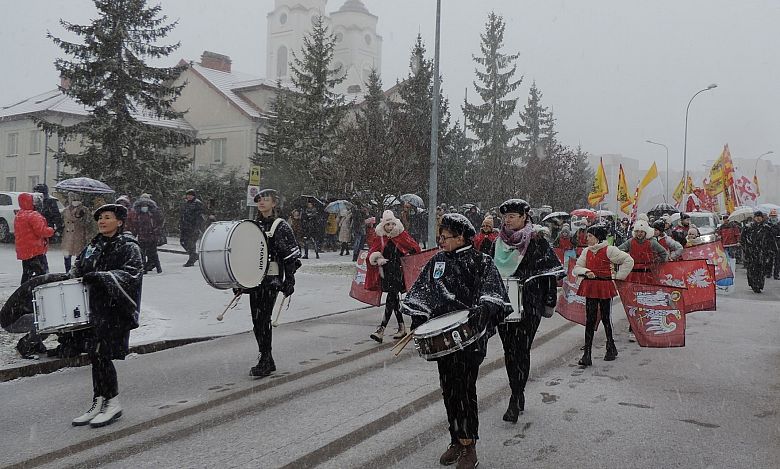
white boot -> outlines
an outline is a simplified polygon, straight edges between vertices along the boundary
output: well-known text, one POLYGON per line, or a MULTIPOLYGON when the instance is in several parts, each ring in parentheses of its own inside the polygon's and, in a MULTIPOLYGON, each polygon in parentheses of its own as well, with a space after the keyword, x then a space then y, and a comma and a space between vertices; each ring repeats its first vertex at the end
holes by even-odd
POLYGON ((385 327, 380 325, 376 330, 375 332, 370 335, 370 338, 378 342, 378 343, 382 343, 383 342, 383 338, 385 327))
POLYGON ((406 336, 407 333, 406 328, 404 323, 400 323, 397 332, 393 335, 393 339, 400 339, 406 336))
POLYGON ((90 421, 90 426, 94 428, 105 426, 111 423, 117 419, 122 415, 122 409, 118 401, 118 396, 105 401, 99 414, 90 421))
POLYGON ((87 412, 76 418, 72 420, 72 426, 81 426, 88 425, 93 418, 97 416, 100 412, 103 406, 104 402, 104 397, 101 396, 93 398, 93 405, 87 412))

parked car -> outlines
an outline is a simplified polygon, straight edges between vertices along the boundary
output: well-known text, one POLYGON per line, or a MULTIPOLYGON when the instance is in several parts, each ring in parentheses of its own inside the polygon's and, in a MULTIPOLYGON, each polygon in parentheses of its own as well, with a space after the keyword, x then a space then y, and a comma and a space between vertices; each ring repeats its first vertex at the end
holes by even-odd
MULTIPOLYGON (((18 198, 24 192, 12 192, 2 191, 0 194, 0 242, 8 243, 13 241, 15 215, 20 209, 18 198)), ((61 214, 65 208, 63 204, 58 201, 58 206, 61 214)), ((34 193, 36 198, 44 196, 39 193, 34 193)))
MULTIPOLYGON (((720 222, 718 213, 708 212, 686 212, 690 217, 690 223, 698 228, 700 234, 700 238, 705 242, 713 241, 717 239, 716 230, 720 222)), ((669 223, 673 226, 679 225, 680 217, 679 213, 670 216, 669 223)))

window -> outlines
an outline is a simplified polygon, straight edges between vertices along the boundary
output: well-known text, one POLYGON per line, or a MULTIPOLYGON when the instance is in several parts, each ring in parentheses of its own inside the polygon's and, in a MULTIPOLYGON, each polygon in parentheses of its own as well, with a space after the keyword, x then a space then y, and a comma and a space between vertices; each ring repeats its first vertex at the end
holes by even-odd
POLYGON ((7 152, 7 156, 18 156, 18 133, 9 133, 8 135, 7 152))
POLYGON ((286 77, 288 72, 287 73, 288 61, 288 49, 284 46, 280 46, 277 52, 277 77, 286 77))
POLYGON ((223 164, 226 154, 226 138, 221 138, 219 139, 212 139, 212 164, 223 164))
POLYGON ((282 25, 286 24, 288 19, 288 17, 286 13, 282 13, 280 16, 279 20, 282 25))
POLYGON ((41 151, 41 131, 35 130, 30 131, 30 141, 29 154, 39 154, 41 151))
POLYGON ((10 195, 6 194, 0 194, 0 206, 8 206, 12 205, 12 199, 10 195))
POLYGON ((7 177, 6 180, 6 184, 7 190, 11 192, 15 192, 16 190, 16 178, 14 177, 7 177))
POLYGON ((35 175, 36 176, 30 176, 29 175, 28 180, 30 191, 32 191, 35 186, 38 185, 39 181, 39 176, 35 175))

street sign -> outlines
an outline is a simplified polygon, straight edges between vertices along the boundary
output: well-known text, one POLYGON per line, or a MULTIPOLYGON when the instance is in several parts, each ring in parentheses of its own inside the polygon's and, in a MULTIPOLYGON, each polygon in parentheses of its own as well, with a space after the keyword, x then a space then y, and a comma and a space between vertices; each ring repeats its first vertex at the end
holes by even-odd
POLYGON ((258 185, 249 185, 247 188, 247 206, 252 208, 255 204, 254 199, 254 197, 259 193, 260 189, 258 185))
POLYGON ((260 186, 260 166, 252 165, 249 171, 249 186, 260 186))

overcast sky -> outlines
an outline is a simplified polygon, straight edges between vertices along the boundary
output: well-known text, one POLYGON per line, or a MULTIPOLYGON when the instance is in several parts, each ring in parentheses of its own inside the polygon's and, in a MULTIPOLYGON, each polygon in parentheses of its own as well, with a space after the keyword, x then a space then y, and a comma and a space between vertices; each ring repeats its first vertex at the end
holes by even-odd
MULTIPOLYGON (((696 97, 690 111, 688 137, 688 167, 700 169, 702 164, 717 157, 724 143, 729 143, 733 157, 753 157, 772 149, 776 163, 780 160, 780 65, 777 48, 780 31, 780 0, 524 0, 443 0, 441 67, 445 93, 456 108, 473 80, 474 64, 470 56, 479 52, 479 37, 490 9, 506 18, 505 52, 519 52, 518 70, 525 78, 518 94, 524 104, 532 79, 544 93, 543 102, 554 109, 562 142, 595 154, 616 153, 642 160, 647 167, 654 158, 662 169, 665 165, 664 149, 645 143, 648 138, 669 145, 671 166, 681 169, 686 105, 693 94, 713 82, 719 87, 696 97)), ((60 36, 59 18, 82 24, 95 14, 90 0, 3 0, 4 10, 0 18, 0 43, 4 44, 0 85, 0 106, 52 89, 59 80, 52 64, 60 52, 45 36, 47 29, 60 36)), ((170 61, 197 60, 204 49, 230 55, 234 70, 265 76, 266 15, 273 7, 273 0, 162 0, 163 11, 180 24, 170 37, 183 44, 170 61)), ((378 33, 384 37, 382 75, 387 88, 407 73, 409 52, 417 33, 421 33, 433 56, 436 0, 363 0, 371 12, 379 17, 378 33)), ((329 0, 328 11, 337 10, 345 0, 329 0)))

